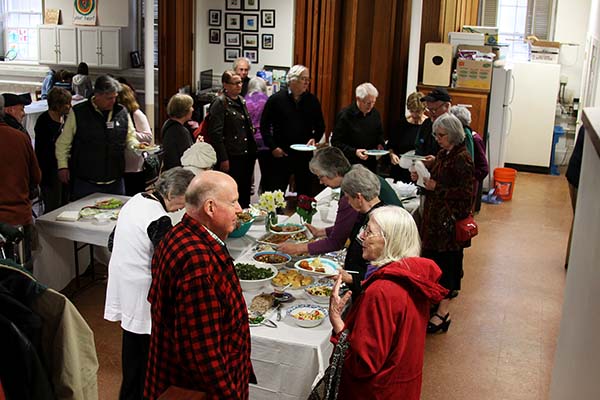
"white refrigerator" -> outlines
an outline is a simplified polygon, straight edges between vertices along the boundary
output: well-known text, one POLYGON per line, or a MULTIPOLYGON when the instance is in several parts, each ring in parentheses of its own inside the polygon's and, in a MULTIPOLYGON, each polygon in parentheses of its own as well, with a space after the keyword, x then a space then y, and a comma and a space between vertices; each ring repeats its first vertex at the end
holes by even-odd
POLYGON ((554 119, 560 79, 560 64, 521 62, 508 66, 494 68, 493 72, 488 123, 488 158, 491 177, 495 168, 502 167, 507 163, 532 167, 549 168, 553 141, 554 119))

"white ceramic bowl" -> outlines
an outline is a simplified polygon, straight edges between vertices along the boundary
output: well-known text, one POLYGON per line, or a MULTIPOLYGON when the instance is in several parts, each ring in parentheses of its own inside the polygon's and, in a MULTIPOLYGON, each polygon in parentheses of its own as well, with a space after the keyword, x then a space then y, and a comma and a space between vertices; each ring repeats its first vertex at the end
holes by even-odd
POLYGON ((281 252, 273 251, 261 251, 263 252, 258 252, 254 254, 253 259, 256 262, 260 264, 271 265, 279 269, 283 268, 291 259, 290 255, 281 252), (264 257, 268 257, 271 256, 277 256, 277 258, 281 258, 283 260, 280 262, 271 262, 263 261, 259 258, 264 257))
POLYGON ((330 296, 325 294, 321 295, 317 293, 322 293, 328 289, 330 293, 334 286, 333 281, 327 282, 319 281, 308 286, 303 290, 309 298, 315 302, 321 304, 329 304, 330 296))
POLYGON ((241 287, 243 291, 257 291, 267 285, 273 277, 275 277, 278 272, 277 268, 274 266, 266 264, 257 264, 256 267, 266 269, 272 271, 272 274, 268 277, 263 279, 253 280, 247 280, 239 279, 241 287))
POLYGON ((328 310, 325 308, 317 305, 311 304, 300 304, 290 308, 287 313, 288 315, 298 326, 308 328, 315 327, 321 324, 328 316, 328 310), (303 313, 311 314, 316 313, 318 314, 318 318, 314 319, 303 319, 302 315, 303 313))

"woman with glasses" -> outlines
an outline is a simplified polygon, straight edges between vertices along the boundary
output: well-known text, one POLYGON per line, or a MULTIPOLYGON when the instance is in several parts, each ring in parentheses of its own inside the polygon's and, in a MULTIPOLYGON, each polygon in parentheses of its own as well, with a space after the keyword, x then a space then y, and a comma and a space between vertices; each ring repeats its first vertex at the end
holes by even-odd
POLYGON ((426 106, 421 100, 424 96, 421 92, 413 92, 407 97, 406 107, 408 111, 408 115, 402 118, 397 129, 390 135, 387 143, 386 148, 390 150, 390 160, 392 164, 390 174, 394 181, 401 181, 407 183, 411 182, 410 176, 410 172, 406 169, 399 166, 400 156, 408 151, 415 150, 415 141, 421 130, 427 125, 431 126, 431 122, 425 114, 426 106))
MULTIPOLYGON (((455 221, 467 217, 471 210, 472 201, 474 165, 464 143, 465 134, 461 122, 453 115, 446 113, 435 120, 433 124, 434 137, 441 149, 435 157, 431 156, 425 163, 431 174, 430 178, 424 180, 425 189, 422 222, 420 226, 423 250, 422 256, 434 260, 442 270, 440 284, 451 292, 460 290, 463 266, 463 248, 470 246, 470 242, 465 243, 456 241, 455 221)), ((431 318, 427 327, 428 333, 446 332, 450 324, 450 298, 448 297, 439 303, 437 311, 431 318)), ((412 179, 416 181, 418 177, 416 172, 411 172, 412 179)))
POLYGON ((341 275, 337 279, 330 300, 329 316, 333 330, 332 342, 337 345, 332 358, 332 370, 327 388, 330 392, 338 392, 337 399, 393 399, 416 400, 420 398, 426 327, 431 303, 440 301, 448 291, 437 283, 441 273, 434 261, 419 257, 420 243, 417 227, 412 217, 407 211, 395 206, 385 206, 372 211, 366 227, 361 233, 362 245, 362 255, 369 263, 361 293, 353 303, 344 320, 341 315, 351 294, 347 293, 340 297, 341 275))
POLYGON ((209 139, 217 154, 217 169, 232 176, 238 184, 239 204, 244 208, 249 206, 250 202, 252 179, 257 153, 257 148, 254 136, 254 128, 244 99, 241 95, 243 81, 241 77, 233 71, 229 70, 224 72, 221 79, 223 86, 223 93, 214 100, 209 109, 208 132, 209 139))

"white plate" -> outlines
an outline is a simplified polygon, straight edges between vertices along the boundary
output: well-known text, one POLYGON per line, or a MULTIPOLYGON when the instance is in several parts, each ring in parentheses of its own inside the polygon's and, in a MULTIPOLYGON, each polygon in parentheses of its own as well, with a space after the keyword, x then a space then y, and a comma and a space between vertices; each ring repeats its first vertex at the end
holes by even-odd
POLYGON ((289 147, 292 149, 298 151, 312 151, 316 150, 316 146, 303 144, 293 144, 289 147))
POLYGON ((161 150, 160 146, 156 146, 158 145, 144 148, 139 148, 135 147, 134 150, 136 153, 141 155, 143 152, 147 152, 149 154, 154 154, 160 151, 161 150))
POLYGON ((400 158, 406 158, 406 159, 422 161, 426 160, 426 158, 427 157, 418 155, 410 154, 404 154, 400 156, 402 157, 400 158))
POLYGON ((304 225, 288 223, 284 223, 282 224, 278 224, 275 226, 293 226, 297 228, 297 230, 291 231, 275 231, 271 228, 269 228, 270 232, 274 234, 281 235, 285 235, 283 234, 290 235, 296 234, 306 230, 306 228, 304 225))
MULTIPOLYGON (((262 315, 266 321, 267 320, 270 319, 276 311, 277 310, 273 307, 268 310, 262 315)), ((262 326, 262 320, 261 323, 249 323, 250 328, 251 327, 255 327, 262 326)), ((252 312, 253 311, 248 311, 249 317, 250 318, 251 318, 258 315, 252 312)))
POLYGON ((368 150, 364 153, 370 156, 380 156, 385 155, 389 153, 389 150, 380 150, 375 149, 371 150, 368 150))
POLYGON ((286 314, 291 318, 292 318, 297 325, 306 328, 315 327, 321 324, 328 316, 328 310, 324 307, 312 304, 300 304, 291 307, 286 314), (298 313, 302 312, 309 313, 313 312, 318 310, 322 317, 315 320, 302 320, 297 318, 298 313))
POLYGON ((318 272, 305 269, 300 267, 300 262, 306 261, 310 264, 317 258, 307 258, 297 261, 293 266, 299 271, 306 274, 318 276, 330 276, 337 275, 339 272, 340 265, 336 262, 332 260, 326 258, 318 257, 320 259, 321 263, 325 270, 325 272, 318 272))

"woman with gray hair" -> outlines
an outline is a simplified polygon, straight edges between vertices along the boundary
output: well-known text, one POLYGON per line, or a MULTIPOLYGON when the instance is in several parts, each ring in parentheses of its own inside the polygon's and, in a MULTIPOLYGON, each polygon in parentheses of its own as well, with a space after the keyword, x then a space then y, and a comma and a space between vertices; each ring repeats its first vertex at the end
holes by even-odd
POLYGON ((181 166, 180 159, 184 152, 193 145, 194 141, 192 133, 186 128, 185 124, 191 120, 193 111, 193 99, 188 95, 179 93, 172 96, 167 105, 167 113, 170 117, 163 125, 161 129, 162 141, 162 145, 164 153, 163 158, 163 165, 162 169, 165 171, 176 166, 181 166))
POLYGON ((333 374, 325 391, 336 393, 339 400, 372 398, 416 400, 420 398, 427 321, 429 317, 430 304, 440 301, 448 291, 437 283, 442 272, 433 261, 419 257, 420 247, 418 231, 412 216, 400 207, 384 206, 373 211, 365 228, 359 235, 362 245, 362 256, 369 264, 362 286, 362 293, 355 299, 346 316, 342 319, 342 313, 350 297, 349 292, 340 298, 341 274, 337 279, 330 299, 329 316, 333 330, 332 341, 336 346, 332 360, 333 374), (341 355, 339 350, 345 348, 345 354, 341 355))
MULTIPOLYGON (((284 243, 279 245, 279 249, 288 254, 301 254, 307 252, 311 254, 321 254, 342 249, 350 236, 353 227, 358 217, 358 212, 350 205, 348 196, 342 195, 339 200, 337 214, 333 225, 326 228, 318 228, 310 224, 305 224, 315 237, 321 239, 311 243, 284 243)), ((309 164, 310 171, 317 176, 321 184, 334 189, 340 187, 345 176, 351 169, 351 165, 339 148, 329 146, 317 150, 309 164)), ((385 180, 375 175, 379 183, 378 196, 385 204, 402 205, 395 192, 385 180)))
POLYGON ((316 96, 308 91, 310 83, 309 71, 304 65, 294 65, 287 74, 288 90, 281 90, 269 97, 264 108, 260 123, 262 137, 271 154, 272 167, 267 180, 262 182, 264 191, 278 190, 286 191, 291 175, 295 176, 295 190, 298 195, 302 194, 313 196, 317 194, 319 190, 318 184, 309 172, 308 164, 312 156, 312 152, 291 149, 291 145, 298 144, 315 145, 321 138, 325 131, 325 124, 320 103, 316 96))
POLYGON ((384 145, 384 136, 382 123, 380 113, 374 108, 378 95, 378 91, 371 83, 366 82, 357 86, 355 92, 355 102, 342 110, 337 116, 332 138, 331 141, 332 145, 340 148, 351 163, 355 164, 359 163, 365 166, 376 174, 377 159, 368 155, 366 151, 376 149, 383 149, 384 145))
POLYGON ((119 398, 142 399, 151 328, 150 304, 147 300, 151 279, 151 264, 154 248, 171 227, 171 221, 167 213, 179 210, 185 206, 184 193, 195 174, 180 167, 176 167, 162 173, 151 191, 136 194, 121 209, 114 233, 112 252, 109 264, 104 319, 111 321, 120 321, 123 330, 122 349, 122 383, 119 398))
POLYGON ((257 147, 257 156, 261 173, 261 181, 260 188, 264 192, 262 181, 265 181, 267 176, 272 173, 271 158, 269 147, 265 145, 261 132, 260 120, 266 103, 268 99, 266 82, 261 77, 253 77, 248 84, 248 94, 245 96, 247 109, 254 127, 254 137, 257 147))
MULTIPOLYGON (((463 266, 463 249, 470 246, 470 242, 460 242, 456 241, 455 221, 467 217, 471 211, 473 187, 473 162, 466 149, 464 141, 465 135, 461 122, 453 115, 446 113, 436 119, 433 124, 434 137, 441 148, 436 157, 430 156, 426 164, 431 174, 430 178, 424 180, 425 190, 425 199, 420 233, 423 245, 422 256, 432 259, 440 266, 442 273, 440 284, 451 292, 460 290, 463 266)), ((427 328, 429 333, 446 332, 450 324, 450 297, 447 297, 439 303, 437 311, 431 318, 427 328)), ((411 172, 411 178, 416 181, 418 177, 416 172, 411 172)))

